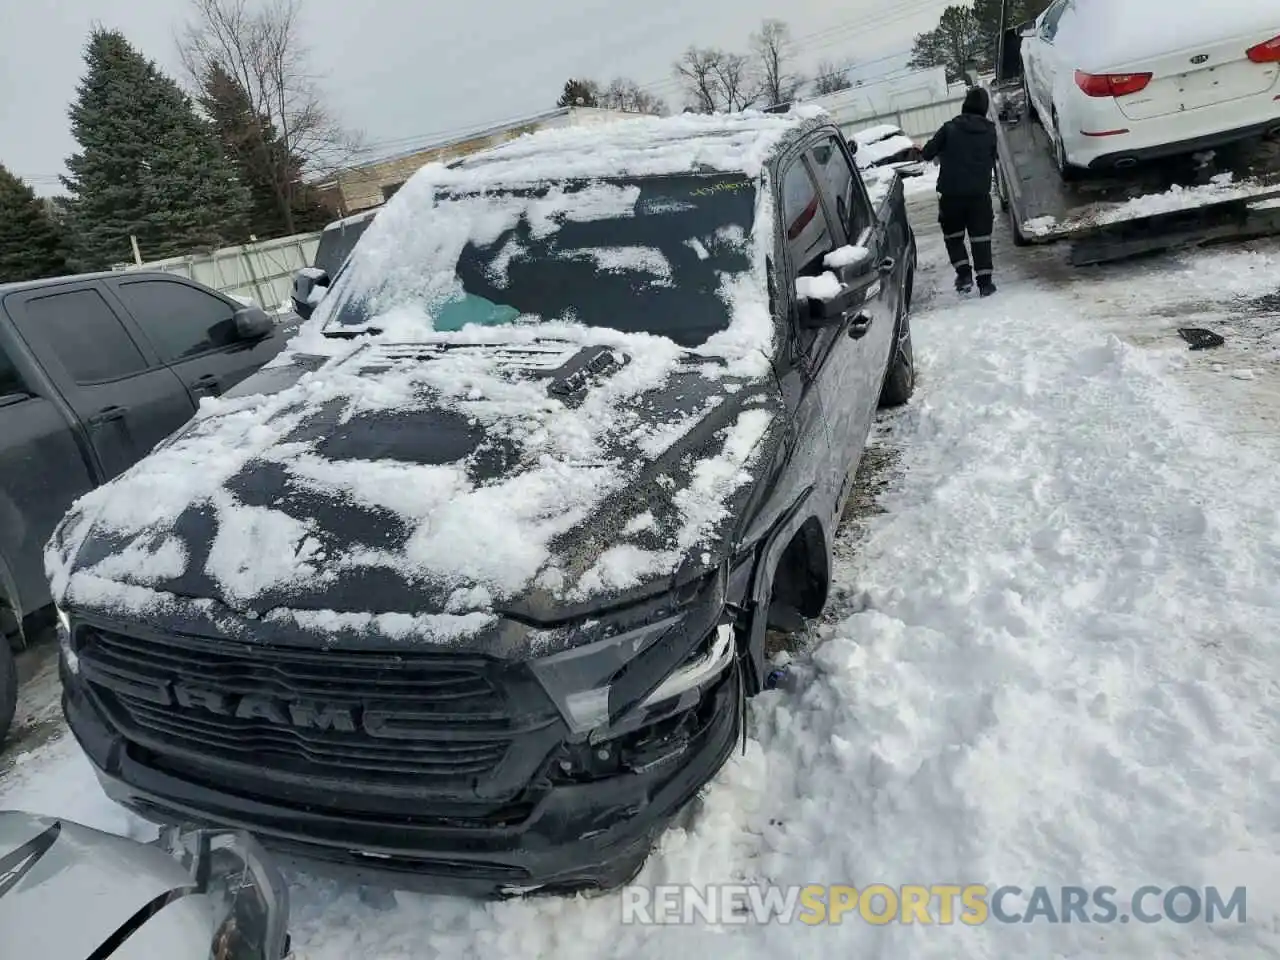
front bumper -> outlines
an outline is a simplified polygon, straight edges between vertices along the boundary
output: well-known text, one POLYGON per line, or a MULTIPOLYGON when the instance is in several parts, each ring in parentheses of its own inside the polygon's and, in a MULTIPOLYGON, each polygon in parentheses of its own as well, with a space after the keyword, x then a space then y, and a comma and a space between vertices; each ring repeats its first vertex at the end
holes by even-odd
POLYGON ((348 812, 322 803, 294 804, 254 795, 254 783, 182 776, 156 762, 154 755, 127 739, 110 724, 82 681, 63 666, 63 704, 70 728, 90 760, 108 796, 146 819, 159 823, 232 827, 250 831, 266 846, 301 869, 413 890, 492 897, 535 890, 608 889, 628 881, 638 870, 656 836, 728 758, 740 734, 741 671, 736 659, 730 670, 705 691, 697 708, 698 720, 684 750, 671 760, 645 770, 586 782, 544 786, 535 805, 521 819, 490 825, 435 816, 428 805, 407 814, 348 812))

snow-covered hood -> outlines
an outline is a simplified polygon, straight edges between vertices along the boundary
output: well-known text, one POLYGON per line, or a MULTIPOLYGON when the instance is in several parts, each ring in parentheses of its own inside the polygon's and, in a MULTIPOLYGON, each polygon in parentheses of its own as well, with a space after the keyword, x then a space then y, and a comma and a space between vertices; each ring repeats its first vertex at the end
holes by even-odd
POLYGON ((723 561, 754 485, 774 461, 781 406, 774 378, 735 374, 730 364, 689 353, 661 338, 605 333, 592 342, 530 339, 506 343, 361 343, 327 362, 302 356, 259 373, 238 394, 209 404, 188 428, 121 477, 76 503, 45 554, 54 595, 65 606, 145 619, 199 614, 277 629, 316 631, 339 643, 444 643, 455 649, 485 650, 505 613, 525 622, 560 620, 723 561))

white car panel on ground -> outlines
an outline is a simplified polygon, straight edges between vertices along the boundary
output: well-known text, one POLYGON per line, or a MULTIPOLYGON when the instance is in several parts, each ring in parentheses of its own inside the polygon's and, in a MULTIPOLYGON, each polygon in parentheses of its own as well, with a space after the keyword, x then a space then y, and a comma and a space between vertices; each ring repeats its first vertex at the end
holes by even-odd
POLYGON ((1280 126, 1280 5, 1256 0, 1223 0, 1210 6, 1154 0, 1056 0, 1037 21, 1035 34, 1023 38, 1022 52, 1029 94, 1048 132, 1059 143, 1060 162, 1079 168, 1125 166, 1135 161, 1211 148, 1280 126))

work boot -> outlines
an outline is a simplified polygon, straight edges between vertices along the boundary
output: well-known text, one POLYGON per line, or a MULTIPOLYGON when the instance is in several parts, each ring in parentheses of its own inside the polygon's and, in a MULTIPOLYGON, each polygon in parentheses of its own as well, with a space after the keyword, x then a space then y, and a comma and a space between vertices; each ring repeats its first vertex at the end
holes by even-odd
POLYGON ((970 268, 958 268, 956 276, 955 285, 957 292, 962 293, 969 293, 973 287, 973 280, 970 268))
POLYGON ((983 277, 978 282, 978 288, 980 296, 985 297, 989 296, 995 293, 997 289, 993 281, 987 277, 983 277))

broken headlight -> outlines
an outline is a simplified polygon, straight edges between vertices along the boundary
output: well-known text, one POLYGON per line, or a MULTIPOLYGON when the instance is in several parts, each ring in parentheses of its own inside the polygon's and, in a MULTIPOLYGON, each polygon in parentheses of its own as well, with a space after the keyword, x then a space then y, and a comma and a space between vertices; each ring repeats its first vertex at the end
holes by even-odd
MULTIPOLYGON (((676 615, 619 634, 613 637, 531 662, 534 674, 555 703, 573 733, 580 734, 609 724, 613 713, 624 713, 635 707, 647 708, 707 682, 720 674, 731 663, 734 653, 734 632, 730 623, 716 626, 705 654, 685 661, 663 677, 655 677, 651 689, 634 703, 609 705, 615 692, 613 680, 659 641, 678 631, 683 635, 687 624, 684 615, 676 615)), ((686 639, 685 648, 694 644, 686 639)))

